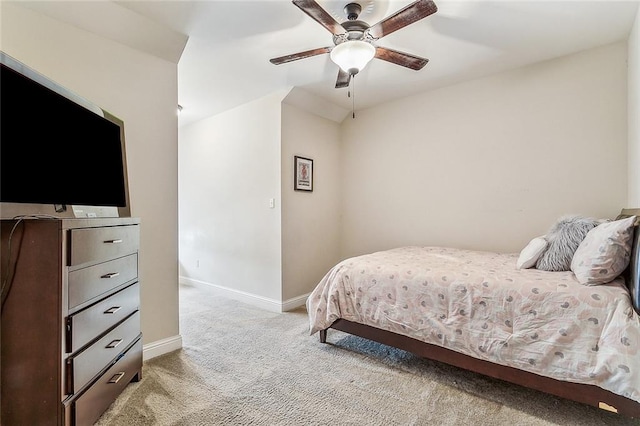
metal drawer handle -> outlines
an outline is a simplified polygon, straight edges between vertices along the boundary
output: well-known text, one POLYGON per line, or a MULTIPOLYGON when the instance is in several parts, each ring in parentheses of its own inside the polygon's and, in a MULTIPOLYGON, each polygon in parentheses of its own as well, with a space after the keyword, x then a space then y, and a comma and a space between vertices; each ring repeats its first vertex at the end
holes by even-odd
POLYGON ((101 276, 101 278, 109 279, 112 278, 119 276, 121 274, 118 272, 112 272, 101 276))
POLYGON ((112 307, 103 312, 105 314, 113 314, 120 310, 122 308, 119 306, 116 306, 112 307))
POLYGON ((108 382, 108 383, 113 384, 115 384, 124 377, 126 373, 124 372, 118 372, 120 373, 116 373, 108 382))
POLYGON ((109 349, 116 348, 121 342, 122 344, 122 339, 116 339, 112 341, 106 346, 104 347, 109 349))
POLYGON ((121 243, 124 241, 121 239, 115 239, 111 240, 107 240, 103 242, 106 244, 116 244, 121 243))

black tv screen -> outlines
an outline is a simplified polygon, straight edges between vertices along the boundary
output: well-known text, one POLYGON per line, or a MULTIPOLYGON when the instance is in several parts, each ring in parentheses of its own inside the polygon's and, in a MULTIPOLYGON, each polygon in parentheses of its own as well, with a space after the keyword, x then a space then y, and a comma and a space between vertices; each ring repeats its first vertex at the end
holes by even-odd
POLYGON ((4 64, 1 64, 0 85, 0 201, 4 203, 22 203, 64 205, 108 206, 123 207, 127 205, 126 167, 124 160, 121 126, 4 64))

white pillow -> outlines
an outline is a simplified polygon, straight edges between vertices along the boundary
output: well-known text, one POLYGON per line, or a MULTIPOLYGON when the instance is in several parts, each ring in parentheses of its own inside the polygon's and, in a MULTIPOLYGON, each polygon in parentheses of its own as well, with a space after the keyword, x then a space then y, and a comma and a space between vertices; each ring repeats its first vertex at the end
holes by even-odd
POLYGON ((548 246, 548 242, 543 235, 535 238, 531 240, 528 244, 521 252, 517 261, 516 265, 517 269, 525 269, 530 268, 535 265, 540 256, 544 253, 548 246))
POLYGON ((608 283, 624 272, 629 264, 633 237, 633 228, 636 216, 601 224, 590 231, 581 243, 575 253, 571 263, 571 269, 580 283, 586 285, 596 285, 608 283))

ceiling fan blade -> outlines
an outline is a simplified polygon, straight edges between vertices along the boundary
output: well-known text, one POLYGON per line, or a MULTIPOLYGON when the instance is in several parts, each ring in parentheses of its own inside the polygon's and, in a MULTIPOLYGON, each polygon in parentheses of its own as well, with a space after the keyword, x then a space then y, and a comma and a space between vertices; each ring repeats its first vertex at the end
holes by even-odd
POLYGON ((432 0, 418 0, 374 25, 370 27, 369 34, 375 38, 378 39, 430 15, 437 11, 437 7, 432 0))
POLYGON ((397 51, 392 49, 381 47, 376 47, 376 51, 375 58, 383 60, 415 70, 420 70, 426 65, 429 60, 428 59, 397 51))
POLYGON ((336 35, 345 34, 346 30, 324 9, 314 0, 292 0, 293 4, 300 8, 305 13, 324 27, 333 34, 336 35))
POLYGON ((325 47, 321 48, 318 48, 302 52, 287 55, 280 57, 270 59, 270 62, 277 65, 293 61, 310 57, 322 54, 328 53, 331 51, 331 47, 325 47))
POLYGON ((348 72, 346 72, 340 68, 339 69, 339 70, 336 82, 335 88, 341 88, 348 87, 350 82, 351 76, 348 72))

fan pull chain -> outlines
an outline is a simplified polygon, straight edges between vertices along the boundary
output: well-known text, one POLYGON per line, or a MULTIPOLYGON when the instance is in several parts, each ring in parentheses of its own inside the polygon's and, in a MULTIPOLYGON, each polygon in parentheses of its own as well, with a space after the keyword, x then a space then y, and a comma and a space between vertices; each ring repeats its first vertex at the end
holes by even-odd
POLYGON ((355 74, 351 76, 351 83, 353 87, 352 89, 353 91, 353 96, 350 95, 352 99, 352 119, 355 119, 355 74))

